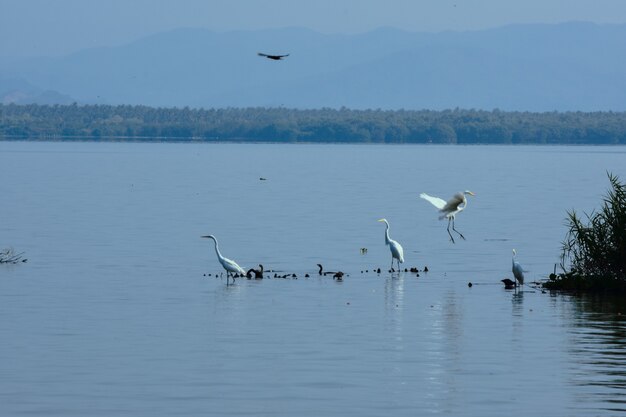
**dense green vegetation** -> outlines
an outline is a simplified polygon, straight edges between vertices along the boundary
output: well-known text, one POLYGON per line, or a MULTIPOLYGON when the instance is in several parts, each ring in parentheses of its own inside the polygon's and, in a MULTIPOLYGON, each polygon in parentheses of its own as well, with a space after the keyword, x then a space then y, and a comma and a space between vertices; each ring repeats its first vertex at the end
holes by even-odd
POLYGON ((602 209, 598 212, 594 212, 585 216, 588 222, 584 222, 575 211, 568 212, 567 222, 569 227, 566 238, 563 243, 562 266, 566 272, 558 275, 552 274, 546 286, 552 289, 563 289, 579 291, 626 291, 626 183, 620 183, 619 178, 611 174, 608 174, 612 188, 604 199, 602 209), (568 272, 565 263, 569 261, 570 265, 568 272))
POLYGON ((155 108, 143 106, 75 105, 0 105, 0 138, 114 139, 159 140, 311 142, 420 143, 463 144, 467 143, 530 144, 626 144, 626 112, 557 112, 541 113, 470 110, 418 111, 400 110, 396 111, 335 109, 301 110, 282 108, 235 108, 217 109, 155 108))

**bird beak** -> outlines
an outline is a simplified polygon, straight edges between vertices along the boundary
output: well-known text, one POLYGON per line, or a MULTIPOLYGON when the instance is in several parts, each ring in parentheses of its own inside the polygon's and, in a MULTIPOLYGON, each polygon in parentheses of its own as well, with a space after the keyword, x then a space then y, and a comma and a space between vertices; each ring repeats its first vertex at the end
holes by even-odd
POLYGON ((209 238, 209 236, 201 236, 201 238, 209 238))
POLYGON ((475 196, 475 193, 470 191, 467 193, 471 195, 471 196, 475 196))
POLYGON ((383 219, 380 219, 376 221, 380 222, 383 222, 385 220, 383 219))

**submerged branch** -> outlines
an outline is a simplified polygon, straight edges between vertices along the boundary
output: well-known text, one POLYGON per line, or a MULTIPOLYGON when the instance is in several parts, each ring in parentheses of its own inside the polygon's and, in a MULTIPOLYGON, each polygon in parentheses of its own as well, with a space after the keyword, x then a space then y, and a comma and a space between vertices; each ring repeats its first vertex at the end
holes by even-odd
POLYGON ((0 264, 8 263, 9 264, 15 264, 21 262, 25 262, 28 260, 25 258, 23 258, 24 252, 19 253, 15 253, 14 248, 7 248, 0 251, 0 264))

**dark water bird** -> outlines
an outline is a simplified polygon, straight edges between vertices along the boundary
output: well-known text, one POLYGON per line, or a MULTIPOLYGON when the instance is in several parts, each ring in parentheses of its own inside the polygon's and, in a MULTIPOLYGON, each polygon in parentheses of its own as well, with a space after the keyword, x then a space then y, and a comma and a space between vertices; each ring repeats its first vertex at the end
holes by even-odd
POLYGON ((333 278, 339 281, 342 281, 344 274, 343 272, 339 271, 333 275, 333 278))
POLYGON ((452 230, 455 231, 465 241, 465 236, 455 229, 455 216, 467 207, 467 202, 466 195, 475 196, 473 192, 466 190, 466 191, 457 193, 449 200, 447 202, 440 198, 431 196, 425 193, 421 193, 420 197, 428 201, 442 213, 439 217, 439 220, 446 218, 448 219, 448 225, 447 230, 451 241, 455 243, 454 239, 450 231, 450 224, 452 224, 452 230))
POLYGON ((423 272, 428 272, 429 270, 427 266, 425 266, 423 272))
POLYGON ((264 181, 268 180, 267 179, 263 177, 260 177, 259 180, 264 181))
POLYGON ((377 221, 384 222, 386 226, 385 235, 385 244, 389 246, 392 255, 391 268, 393 271, 393 262, 396 258, 398 266, 398 270, 400 270, 400 263, 404 263, 403 250, 401 245, 396 241, 391 239, 389 235, 389 224, 387 220, 383 218, 377 221))
POLYGON ((289 56, 289 54, 279 55, 266 54, 264 53, 259 52, 258 55, 259 56, 267 58, 273 60, 277 60, 275 61, 281 60, 289 56))
POLYGON ((368 250, 367 248, 363 247, 361 248, 360 249, 360 253, 363 255, 367 254, 368 250))
POLYGON ((338 273, 335 271, 323 271, 323 267, 321 264, 317 264, 317 265, 319 269, 318 274, 321 275, 332 275, 338 273))
POLYGON ((252 268, 247 271, 246 276, 246 277, 251 278, 254 274, 254 278, 257 279, 262 279, 263 277, 264 268, 263 265, 259 264, 259 270, 252 268))
POLYGON ((513 254, 512 259, 512 272, 516 280, 519 284, 521 286, 523 286, 524 282, 524 276, 522 268, 520 264, 515 260, 516 256, 516 251, 514 248, 512 251, 513 254))
POLYGON ((468 287, 471 288, 473 286, 472 282, 468 282, 468 287))
POLYGON ((503 282, 505 286, 505 289, 512 289, 516 288, 516 282, 508 278, 506 278, 501 280, 501 282, 503 282))
POLYGON ((208 238, 213 240, 215 244, 215 250, 219 261, 227 273, 227 284, 228 282, 228 276, 231 274, 241 274, 241 276, 245 276, 246 273, 244 269, 242 268, 234 261, 224 257, 220 252, 218 242, 216 238, 212 235, 208 235, 206 236, 200 236, 203 238, 208 238))

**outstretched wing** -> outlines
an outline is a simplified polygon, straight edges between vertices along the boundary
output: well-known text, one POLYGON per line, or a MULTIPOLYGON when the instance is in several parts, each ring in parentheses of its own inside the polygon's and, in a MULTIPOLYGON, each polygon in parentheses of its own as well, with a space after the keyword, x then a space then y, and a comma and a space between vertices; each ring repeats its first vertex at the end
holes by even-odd
POLYGON ((431 196, 425 193, 421 193, 420 196, 421 198, 426 200, 429 202, 438 209, 440 210, 444 208, 445 207, 447 203, 442 199, 437 197, 431 196))
POLYGON ((452 212, 457 210, 459 205, 463 202, 465 196, 461 193, 457 193, 448 201, 444 203, 446 204, 439 210, 446 212, 452 212))
POLYGON ((281 59, 289 56, 289 54, 281 55, 274 55, 258 52, 257 55, 268 58, 274 60, 281 60, 281 59))

